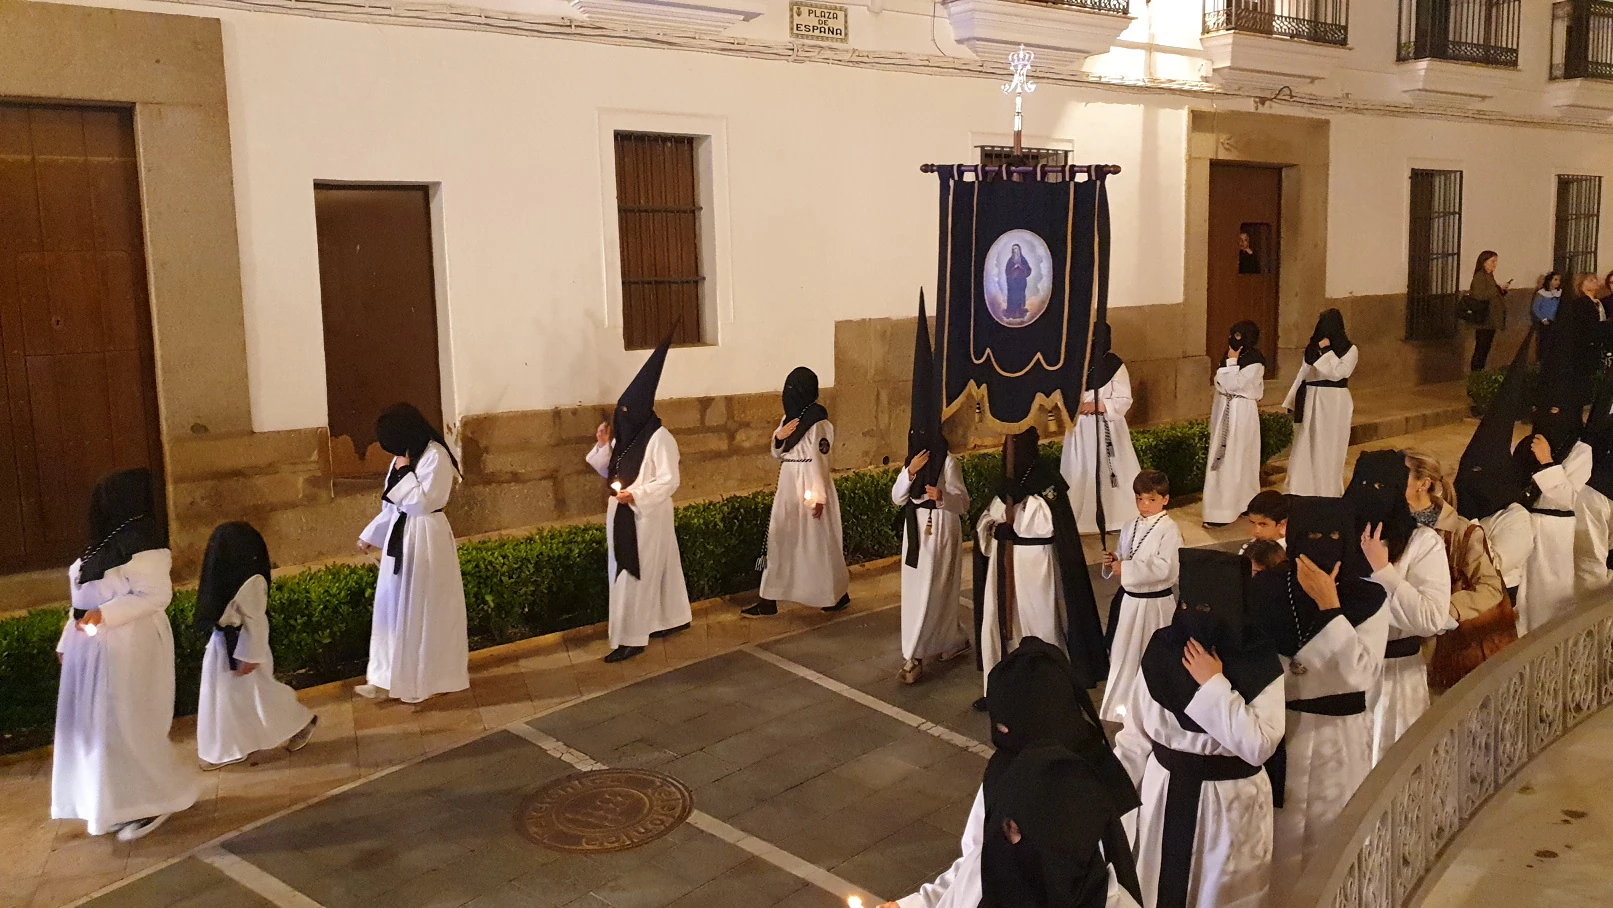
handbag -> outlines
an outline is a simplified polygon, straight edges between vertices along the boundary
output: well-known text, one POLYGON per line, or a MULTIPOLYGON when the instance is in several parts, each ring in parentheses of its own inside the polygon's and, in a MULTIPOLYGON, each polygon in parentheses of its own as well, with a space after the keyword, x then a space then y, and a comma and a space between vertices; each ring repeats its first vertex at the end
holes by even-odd
MULTIPOLYGON (((1436 637, 1433 655, 1428 664, 1428 682, 1431 689, 1437 691, 1447 690, 1497 652, 1518 639, 1516 624, 1517 616, 1511 599, 1503 588, 1499 601, 1491 608, 1472 618, 1459 621, 1458 627, 1436 637)), ((1476 588, 1476 579, 1468 576, 1465 566, 1467 552, 1473 535, 1480 527, 1471 522, 1461 536, 1459 546, 1451 534, 1441 533, 1445 540, 1454 592, 1470 592, 1476 588)), ((1486 543, 1484 556, 1494 561, 1486 543)))
POLYGON ((1475 325, 1482 325, 1488 322, 1490 314, 1491 302, 1487 300, 1479 299, 1469 296, 1464 296, 1460 303, 1457 314, 1459 319, 1464 322, 1475 325))

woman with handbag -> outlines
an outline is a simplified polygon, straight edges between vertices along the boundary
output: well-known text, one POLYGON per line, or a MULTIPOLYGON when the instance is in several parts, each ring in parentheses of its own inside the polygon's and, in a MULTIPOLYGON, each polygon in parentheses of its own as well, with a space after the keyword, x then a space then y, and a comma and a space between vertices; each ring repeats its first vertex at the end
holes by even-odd
POLYGON ((1408 450, 1404 453, 1410 477, 1406 495, 1415 520, 1439 533, 1448 555, 1451 580, 1450 615, 1459 625, 1435 638, 1433 654, 1428 666, 1428 687, 1434 691, 1445 691, 1500 649, 1517 639, 1516 616, 1482 526, 1459 515, 1454 505, 1455 494, 1438 461, 1426 453, 1408 450))
POLYGON ((1504 284, 1497 283, 1495 273, 1498 263, 1498 253, 1485 249, 1478 258, 1462 312, 1463 321, 1471 325, 1474 331, 1474 345, 1470 368, 1471 373, 1485 369, 1495 334, 1506 327, 1505 296, 1511 285, 1510 280, 1504 284))

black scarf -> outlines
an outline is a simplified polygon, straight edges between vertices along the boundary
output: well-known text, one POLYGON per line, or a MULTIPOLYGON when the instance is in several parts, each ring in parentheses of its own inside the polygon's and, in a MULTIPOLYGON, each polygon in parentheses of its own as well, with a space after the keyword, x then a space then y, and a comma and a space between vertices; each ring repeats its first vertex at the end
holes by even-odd
POLYGON ((406 402, 391 406, 378 417, 376 425, 376 437, 383 450, 397 457, 407 456, 413 464, 418 464, 432 442, 436 442, 447 454, 455 470, 460 471, 457 458, 447 444, 442 433, 433 426, 416 407, 406 402))
POLYGON ((918 511, 922 509, 934 509, 936 505, 924 497, 926 487, 940 487, 949 446, 942 430, 942 402, 933 357, 924 297, 921 290, 912 371, 912 386, 907 458, 908 464, 921 452, 928 452, 929 459, 912 479, 908 499, 903 508, 906 540, 904 562, 909 567, 917 567, 920 547, 918 511))
MULTIPOLYGON (((655 396, 671 340, 670 334, 652 353, 620 397, 613 418, 613 450, 607 477, 615 491, 627 489, 638 479, 649 440, 661 427, 661 421, 654 409, 655 396)), ((630 506, 618 505, 611 523, 611 530, 617 573, 625 571, 635 578, 640 578, 640 564, 636 530, 636 514, 630 506)))
POLYGON ((1094 326, 1090 363, 1087 376, 1086 391, 1096 391, 1109 383, 1124 364, 1123 359, 1111 351, 1111 328, 1105 321, 1094 326))
POLYGON ((1306 364, 1314 364, 1324 353, 1331 352, 1342 359, 1353 346, 1347 335, 1341 312, 1335 308, 1330 308, 1320 314, 1311 338, 1305 349, 1304 356, 1306 364), (1329 340, 1329 346, 1324 349, 1319 344, 1324 339, 1329 340))
POLYGON ((1259 349, 1261 333, 1257 324, 1251 321, 1241 321, 1230 328, 1228 345, 1229 349, 1237 351, 1237 365, 1239 369, 1256 364, 1264 365, 1267 361, 1259 349))
POLYGON ((1532 339, 1539 326, 1532 326, 1514 356, 1502 385, 1486 411, 1462 455, 1454 485, 1458 514, 1469 520, 1481 520, 1505 509, 1520 500, 1532 471, 1520 472, 1512 455, 1514 428, 1527 414, 1527 378, 1525 373, 1532 339))
POLYGON ((1391 562, 1398 562, 1404 553, 1417 526, 1405 495, 1410 475, 1403 452, 1391 450, 1375 450, 1359 455, 1351 480, 1343 496, 1354 508, 1358 533, 1382 525, 1381 538, 1386 545, 1391 562))
POLYGON ((782 391, 782 401, 784 414, 781 425, 792 420, 799 420, 795 430, 783 440, 775 439, 774 446, 785 452, 791 451, 817 423, 828 418, 826 408, 818 402, 819 390, 819 379, 811 369, 802 366, 794 368, 788 375, 782 391))
POLYGON ((129 562, 136 555, 145 551, 167 548, 167 535, 154 504, 153 477, 149 470, 140 468, 115 473, 103 478, 92 493, 88 521, 90 543, 79 558, 78 583, 83 584, 102 579, 107 572, 129 562))
POLYGON ((243 521, 222 524, 212 532, 204 558, 194 615, 194 630, 205 642, 215 629, 223 632, 232 670, 238 667, 235 652, 240 630, 239 626, 221 627, 219 623, 225 611, 247 581, 254 576, 262 576, 267 583, 270 579, 271 564, 265 541, 255 528, 243 521))

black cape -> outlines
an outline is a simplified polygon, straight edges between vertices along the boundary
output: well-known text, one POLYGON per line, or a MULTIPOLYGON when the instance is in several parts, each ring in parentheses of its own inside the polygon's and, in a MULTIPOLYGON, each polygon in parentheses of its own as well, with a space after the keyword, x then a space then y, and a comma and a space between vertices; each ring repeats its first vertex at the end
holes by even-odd
MULTIPOLYGON (((670 334, 652 353, 619 398, 613 418, 614 445, 607 479, 622 489, 629 487, 638 477, 649 440, 663 425, 654 408, 656 392, 671 341, 670 334)), ((640 577, 640 563, 636 529, 636 514, 631 507, 618 506, 610 528, 618 575, 624 571, 636 578, 640 577)))
POLYGON ((1516 426, 1528 413, 1528 382, 1526 372, 1532 336, 1540 329, 1534 325, 1516 351, 1503 382, 1462 454, 1454 484, 1458 514, 1471 521, 1486 518, 1521 500, 1530 474, 1520 472, 1513 458, 1513 436, 1516 426))

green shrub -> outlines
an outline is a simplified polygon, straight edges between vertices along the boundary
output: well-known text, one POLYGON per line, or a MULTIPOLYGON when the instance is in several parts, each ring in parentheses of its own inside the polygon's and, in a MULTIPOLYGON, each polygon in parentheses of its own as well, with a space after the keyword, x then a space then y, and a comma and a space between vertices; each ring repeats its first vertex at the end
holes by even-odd
MULTIPOLYGON (((459 546, 471 646, 483 647, 605 621, 608 612, 607 545, 602 523, 547 528, 525 536, 467 542, 459 546)), ((361 675, 366 664, 377 569, 371 565, 336 565, 278 578, 271 587, 269 607, 276 674, 296 688, 361 675)), ((674 515, 688 592, 697 601, 755 588, 760 579, 754 563, 764 548, 773 495, 762 492, 679 506, 674 515)), ((47 744, 51 738, 58 676, 53 650, 66 616, 58 609, 48 607, 0 621, 0 754, 47 744)), ((901 540, 900 513, 888 497, 898 466, 853 471, 836 477, 848 562, 861 563, 898 554, 901 540)), ((1175 494, 1186 495, 1203 489, 1208 427, 1203 420, 1135 430, 1132 438, 1142 464, 1169 474, 1175 494)), ((205 642, 191 631, 195 593, 179 590, 167 611, 175 638, 177 713, 195 713, 205 642)), ((965 528, 972 528, 997 487, 1001 472, 998 452, 967 453, 957 458, 973 503, 965 528)), ((1267 458, 1289 446, 1293 423, 1284 414, 1262 414, 1262 457, 1267 458)), ((1062 445, 1043 445, 1041 458, 1057 467, 1062 445)))

